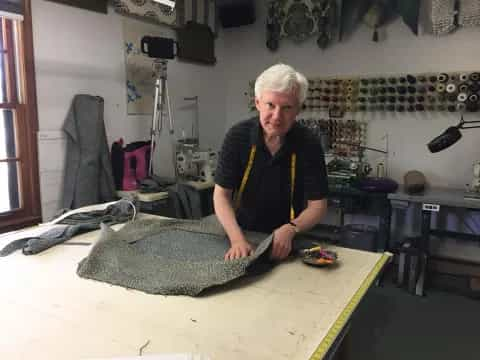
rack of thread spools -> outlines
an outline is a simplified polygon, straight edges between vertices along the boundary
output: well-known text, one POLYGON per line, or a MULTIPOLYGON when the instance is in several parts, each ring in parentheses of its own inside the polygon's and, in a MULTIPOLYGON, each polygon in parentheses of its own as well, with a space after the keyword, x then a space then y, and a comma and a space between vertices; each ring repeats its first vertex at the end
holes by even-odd
POLYGON ((351 181, 361 176, 365 176, 371 171, 371 167, 366 160, 363 147, 366 145, 367 125, 366 121, 361 121, 350 119, 328 119, 313 117, 299 117, 298 122, 309 129, 320 139, 325 155, 330 188, 334 188, 338 189, 350 186, 351 181))
MULTIPOLYGON (((355 112, 422 112, 426 111, 469 112, 476 112, 480 110, 480 72, 444 72, 440 73, 406 74, 402 75, 381 75, 375 76, 343 78, 339 77, 329 78, 315 78, 309 79, 309 88, 303 110, 310 112, 335 111, 340 113, 355 112)), ((254 96, 254 82, 249 82, 248 105, 251 111, 255 109, 254 96)))

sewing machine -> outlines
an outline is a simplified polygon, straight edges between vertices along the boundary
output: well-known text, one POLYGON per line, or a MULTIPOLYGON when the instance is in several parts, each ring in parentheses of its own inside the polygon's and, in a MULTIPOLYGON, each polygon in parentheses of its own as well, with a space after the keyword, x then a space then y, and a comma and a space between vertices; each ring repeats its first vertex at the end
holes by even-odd
POLYGON ((182 180, 191 180, 203 182, 213 182, 215 174, 215 169, 217 165, 217 158, 218 160, 217 152, 209 150, 207 151, 202 151, 183 147, 181 150, 177 152, 176 159, 176 165, 178 177, 182 180))
POLYGON ((465 194, 465 198, 472 199, 480 200, 480 162, 478 162, 473 165, 473 177, 471 183, 467 186, 467 190, 465 194))

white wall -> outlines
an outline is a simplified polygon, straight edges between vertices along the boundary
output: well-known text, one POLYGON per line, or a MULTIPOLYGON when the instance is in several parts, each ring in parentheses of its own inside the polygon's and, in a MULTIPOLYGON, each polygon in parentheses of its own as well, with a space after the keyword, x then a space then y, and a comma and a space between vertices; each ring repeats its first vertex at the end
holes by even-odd
MULTIPOLYGON (((176 61, 169 62, 168 72, 170 92, 176 117, 180 125, 193 117, 192 109, 185 108, 183 97, 196 95, 200 97, 201 144, 215 148, 219 146, 228 127, 249 115, 245 95, 249 80, 253 80, 266 66, 279 61, 291 64, 310 76, 327 76, 370 75, 390 73, 467 70, 479 70, 480 49, 475 45, 479 29, 463 29, 452 35, 436 38, 426 35, 415 38, 401 22, 396 22, 381 33, 386 39, 378 43, 371 42, 372 31, 363 27, 347 42, 335 44, 325 51, 320 50, 312 39, 298 45, 286 39, 281 41, 279 50, 273 54, 265 48, 264 10, 262 1, 257 4, 257 22, 251 26, 222 30, 216 45, 217 65, 213 67, 180 63, 176 61)), ((147 138, 150 125, 150 116, 127 116, 122 28, 123 18, 110 10, 108 16, 42 0, 32 0, 38 107, 41 140, 39 145, 43 218, 51 216, 58 207, 61 189, 64 149, 60 130, 74 94, 85 93, 99 95, 105 98, 105 123, 109 142, 123 136, 127 142, 147 138)), ((435 113, 423 115, 376 113, 372 114, 355 114, 355 118, 370 120, 369 145, 382 147, 381 136, 388 132, 390 141, 390 174, 401 182, 404 171, 414 168, 423 171, 431 184, 461 187, 470 180, 471 164, 480 157, 475 141, 478 134, 475 130, 464 132, 464 138, 453 147, 438 154, 429 154, 424 145, 449 125, 457 122, 458 115, 435 113)), ((170 29, 164 28, 165 35, 171 34, 170 29)))
MULTIPOLYGON (((107 15, 41 0, 33 0, 32 4, 35 60, 39 126, 39 148, 42 207, 44 219, 50 217, 58 208, 61 191, 64 150, 64 142, 60 131, 74 95, 81 93, 103 96, 105 102, 104 119, 109 143, 121 137, 127 142, 148 139, 151 120, 151 116, 127 116, 122 24, 125 19, 110 9, 107 15)), ((202 146, 215 148, 220 145, 224 133, 225 95, 223 71, 222 38, 216 40, 216 54, 218 61, 215 66, 194 65, 172 61, 168 63, 168 83, 173 112, 179 125, 178 130, 194 116, 194 110, 183 101, 184 97, 199 95, 200 142, 202 146)), ((174 37, 170 28, 162 27, 165 36, 174 37)))
MULTIPOLYGON (((478 44, 480 28, 462 29, 453 34, 439 38, 428 35, 415 37, 400 19, 380 32, 382 41, 377 43, 371 42, 372 30, 362 25, 348 41, 333 44, 330 48, 323 51, 317 47, 314 37, 298 45, 287 39, 281 40, 279 50, 272 53, 265 46, 265 10, 263 1, 257 1, 257 21, 253 26, 224 30, 224 38, 228 63, 231 71, 227 71, 227 127, 236 122, 249 116, 246 97, 242 94, 248 89, 248 80, 254 80, 259 73, 268 66, 277 62, 287 63, 297 68, 309 77, 348 76, 417 73, 424 72, 480 70, 480 48, 478 44)), ((384 134, 389 134, 389 174, 398 181, 402 182, 404 173, 412 168, 423 172, 432 185, 461 187, 470 182, 473 162, 480 159, 480 151, 477 140, 480 135, 480 130, 465 131, 463 139, 451 148, 437 154, 430 154, 425 145, 448 126, 458 122, 460 116, 446 113, 412 114, 392 114, 386 113, 354 114, 349 118, 369 120, 369 146, 380 147, 385 144, 380 140, 384 134)), ((469 114, 466 119, 477 119, 479 114, 469 114)))

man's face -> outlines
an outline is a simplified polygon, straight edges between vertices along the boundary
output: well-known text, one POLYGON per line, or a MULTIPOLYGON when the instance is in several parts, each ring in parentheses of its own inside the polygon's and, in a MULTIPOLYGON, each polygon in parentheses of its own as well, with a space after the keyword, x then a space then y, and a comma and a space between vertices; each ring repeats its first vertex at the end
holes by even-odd
POLYGON ((299 113, 300 107, 296 93, 289 93, 270 91, 266 90, 261 94, 259 98, 255 98, 256 107, 259 112, 260 123, 266 136, 283 136, 288 132, 295 122, 297 114, 299 113))

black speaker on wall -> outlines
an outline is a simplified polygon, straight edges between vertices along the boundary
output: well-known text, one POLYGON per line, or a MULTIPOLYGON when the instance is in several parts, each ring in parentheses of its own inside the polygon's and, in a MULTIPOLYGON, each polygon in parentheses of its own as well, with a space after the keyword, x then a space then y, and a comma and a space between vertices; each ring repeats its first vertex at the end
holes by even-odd
POLYGON ((217 10, 219 19, 222 27, 226 28, 242 26, 251 24, 255 22, 255 11, 254 0, 217 0, 217 10))

